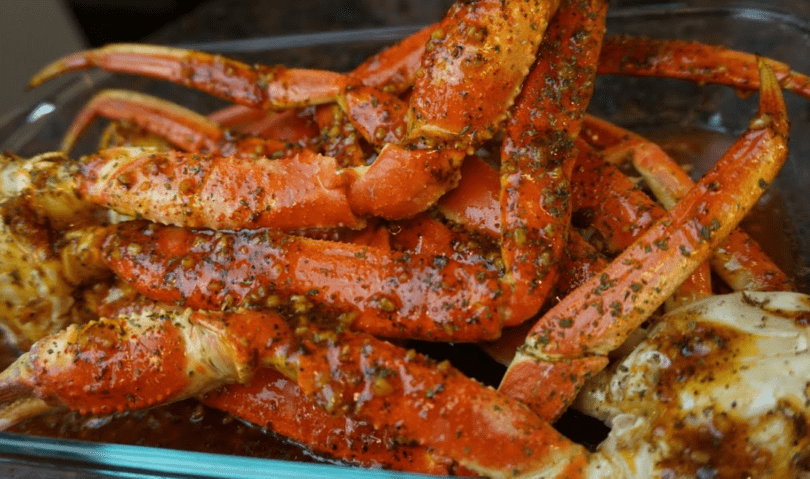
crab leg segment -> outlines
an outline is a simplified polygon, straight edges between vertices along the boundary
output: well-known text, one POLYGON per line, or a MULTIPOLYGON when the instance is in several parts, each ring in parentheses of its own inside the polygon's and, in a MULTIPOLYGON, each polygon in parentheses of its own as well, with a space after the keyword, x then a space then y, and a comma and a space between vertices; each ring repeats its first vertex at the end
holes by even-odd
POLYGON ((63 138, 60 149, 67 153, 71 151, 77 140, 97 116, 134 122, 143 128, 164 138, 173 144, 183 149, 196 151, 213 150, 224 135, 217 125, 203 116, 173 103, 164 101, 145 95, 124 90, 105 90, 94 97, 76 117, 63 138))
POLYGON ((279 65, 270 67, 258 65, 252 66, 217 55, 211 55, 169 47, 134 44, 113 44, 98 49, 75 53, 46 66, 30 80, 29 87, 34 87, 57 76, 68 72, 95 67, 122 73, 138 74, 166 80, 206 91, 233 102, 265 109, 287 108, 332 102, 343 88, 357 81, 345 75, 328 71, 301 69, 290 69, 279 65))
MULTIPOLYGON (((560 388, 548 382, 543 386, 545 397, 537 398, 536 382, 527 382, 534 368, 545 372, 555 363, 568 367, 571 362, 593 359, 594 365, 606 365, 606 354, 620 345, 636 327, 654 311, 730 232, 750 209, 779 170, 787 155, 788 123, 779 85, 765 62, 761 62, 762 80, 759 111, 748 130, 682 200, 637 241, 614 260, 603 273, 587 282, 544 315, 535 326, 504 377, 500 390, 547 411, 551 399, 559 403, 559 411, 573 398, 559 393, 560 388)), ((576 392, 585 378, 565 378, 561 386, 575 385, 569 390, 576 392)))
MULTIPOLYGON (((761 248, 757 242, 741 229, 737 228, 732 231, 727 238, 711 256, 710 263, 724 281, 736 291, 793 291, 795 287, 787 276, 768 256, 761 248)), ((668 208, 672 208, 681 197, 687 193, 694 183, 684 171, 656 146, 635 148, 632 157, 636 170, 640 172, 659 200, 668 208)))
MULTIPOLYGON (((174 314, 162 312, 145 311, 126 320, 112 321, 95 321, 80 327, 72 325, 61 333, 43 338, 0 375, 0 400, 5 402, 30 395, 43 399, 48 403, 63 405, 85 414, 99 414, 142 408, 189 397, 226 383, 244 381, 252 374, 244 364, 247 358, 227 342, 218 340, 223 332, 195 326, 196 321, 205 321, 203 313, 174 314), (205 358, 188 358, 185 351, 204 350, 205 358)), ((3 417, 4 424, 8 425, 19 418, 3 417)))
POLYGON ((176 147, 185 151, 222 155, 234 154, 246 158, 265 156, 274 158, 289 157, 302 150, 299 144, 273 139, 237 135, 226 131, 207 118, 192 111, 171 102, 147 95, 127 90, 105 90, 94 97, 82 110, 74 120, 62 141, 61 150, 67 153, 72 149, 80 136, 98 116, 112 119, 129 121, 148 131, 161 137, 176 147))
POLYGON ((237 154, 244 157, 268 156, 275 157, 291 155, 300 150, 296 145, 283 141, 253 137, 233 137, 229 135, 216 124, 205 117, 173 103, 143 94, 124 90, 105 90, 94 97, 76 117, 64 137, 60 149, 66 153, 71 151, 79 137, 98 116, 113 119, 129 121, 166 140, 176 147, 186 151, 201 152, 212 154, 237 154))
POLYGON ((351 75, 361 80, 364 85, 381 88, 392 93, 400 93, 411 87, 417 72, 421 66, 426 43, 439 25, 434 24, 423 28, 394 45, 369 58, 352 71, 351 75))
MULTIPOLYGON (((321 454, 363 466, 440 475, 458 474, 460 468, 454 462, 418 445, 401 443, 395 435, 385 430, 376 430, 367 423, 344 415, 340 416, 331 415, 316 405, 301 390, 296 383, 274 369, 261 367, 247 384, 229 384, 204 394, 201 399, 206 405, 225 411, 259 426, 268 428, 321 454)), ((465 475, 475 475, 468 471, 465 475)))
POLYGON ((508 1, 493 0, 481 0, 472 2, 455 2, 426 45, 421 74, 417 73, 408 118, 409 138, 448 142, 463 150, 469 145, 476 145, 492 137, 518 94, 521 86, 535 58, 535 54, 548 24, 559 5, 559 0, 508 1))
POLYGON ((301 356, 300 367, 309 374, 298 379, 303 390, 327 410, 350 411, 380 427, 395 427, 402 434, 432 447, 477 472, 489 477, 578 477, 587 458, 583 449, 568 441, 520 403, 510 400, 464 376, 447 363, 435 363, 413 352, 406 352, 388 343, 373 341, 364 335, 339 334, 335 336, 311 334, 304 342, 307 353, 301 356))
MULTIPOLYGON (((760 86, 760 79, 756 55, 748 53, 731 50, 724 47, 677 40, 662 40, 621 35, 606 38, 599 60, 599 74, 633 75, 683 79, 703 84, 720 84, 748 90, 757 90, 760 86)), ((810 78, 792 70, 785 64, 772 59, 762 58, 774 72, 780 86, 806 98, 810 98, 810 78)))
POLYGON ((344 226, 352 228, 362 227, 365 222, 353 213, 347 197, 347 180, 338 170, 334 159, 303 149, 293 157, 272 160, 262 157, 249 162, 235 156, 218 156, 122 147, 110 149, 84 158, 81 167, 80 192, 84 197, 124 214, 142 217, 166 223, 225 229, 270 226, 283 229, 292 229, 319 226, 344 226))
POLYGON ((343 319, 354 329, 386 337, 419 337, 430 340, 465 341, 497 337, 500 333, 500 319, 496 312, 501 297, 497 271, 482 264, 468 265, 444 257, 394 252, 364 246, 280 235, 269 231, 245 231, 234 233, 215 233, 136 223, 119 226, 105 246, 105 258, 111 268, 145 295, 166 303, 179 303, 196 308, 217 309, 228 305, 277 303, 291 298, 304 305, 308 303, 345 312, 343 319))
POLYGON ((570 176, 576 156, 573 140, 578 136, 583 115, 593 90, 597 59, 604 33, 607 2, 600 0, 585 2, 565 0, 549 27, 538 51, 537 61, 527 78, 506 128, 506 135, 501 152, 500 193, 502 257, 506 268, 505 287, 513 289, 513 301, 504 317, 506 325, 519 324, 539 311, 556 280, 558 259, 562 256, 567 239, 571 215, 570 194, 570 176))
MULTIPOLYGON (((657 145, 636 134, 592 116, 587 116, 584 125, 586 136, 594 141, 611 152, 610 155, 631 159, 636 170, 644 177, 646 182, 661 203, 667 208, 671 208, 687 193, 694 183, 684 170, 657 145)), ((733 290, 790 291, 794 289, 792 282, 784 272, 769 258, 756 241, 740 228, 735 228, 728 237, 713 253, 709 261, 713 269, 733 290)))

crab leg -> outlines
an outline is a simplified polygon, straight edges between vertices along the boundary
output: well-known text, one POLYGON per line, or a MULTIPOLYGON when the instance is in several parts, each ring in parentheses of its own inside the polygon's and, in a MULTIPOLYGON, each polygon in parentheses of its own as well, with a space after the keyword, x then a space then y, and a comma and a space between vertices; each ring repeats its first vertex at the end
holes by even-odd
POLYGON ((557 275, 556 259, 561 257, 567 238, 571 215, 570 196, 570 176, 576 156, 574 141, 579 132, 581 121, 593 90, 597 58, 605 28, 607 1, 596 0, 591 2, 563 1, 538 51, 537 61, 526 80, 511 117, 507 123, 500 168, 501 249, 506 271, 504 282, 514 300, 504 318, 506 325, 519 324, 538 312, 555 283, 557 275))
MULTIPOLYGON (((350 76, 358 79, 362 84, 394 93, 400 93, 412 86, 416 73, 420 66, 425 44, 438 25, 434 24, 422 29, 398 43, 370 57, 351 72, 350 76)), ((250 126, 241 129, 247 133, 291 141, 298 141, 300 134, 292 138, 284 134, 268 133, 268 129, 276 132, 278 123, 288 123, 287 119, 279 116, 290 117, 298 116, 300 112, 290 111, 268 117, 267 112, 259 109, 242 105, 234 105, 209 115, 209 119, 225 127, 231 127, 250 122, 250 126)))
MULTIPOLYGON (((796 288, 785 273, 772 261, 755 240, 738 227, 731 232, 726 240, 715 250, 710 259, 711 264, 723 280, 736 291, 752 290, 761 291, 792 291, 796 288)), ((662 203, 668 208, 672 208, 694 183, 685 172, 656 146, 633 148, 633 163, 662 203)))
MULTIPOLYGON (((294 155, 270 161, 266 159, 244 162, 233 156, 218 157, 118 148, 90 155, 85 163, 81 188, 88 198, 125 214, 133 214, 134 205, 141 203, 153 205, 153 211, 143 216, 161 222, 218 228, 273 227, 284 229, 332 226, 360 227, 365 223, 359 216, 373 214, 389 217, 410 216, 429 207, 455 180, 463 153, 451 149, 431 150, 411 150, 389 143, 382 150, 372 167, 346 168, 340 169, 335 159, 302 148, 294 155), (236 210, 243 209, 249 214, 261 210, 259 222, 234 219, 235 223, 221 223, 223 216, 218 219, 205 216, 169 213, 174 196, 157 194, 151 187, 133 188, 134 184, 155 184, 156 179, 167 187, 167 192, 176 192, 191 204, 199 203, 200 208, 221 208, 218 198, 229 198, 241 204, 228 207, 236 210), (197 196, 197 187, 205 185, 238 191, 242 178, 255 178, 255 184, 244 195, 230 194, 223 196, 197 196), (263 203, 248 212, 244 204, 258 202, 263 203), (307 212, 317 203, 315 216, 307 212), (244 170, 244 176, 234 176, 239 169, 244 170)), ((245 138, 237 143, 226 142, 220 149, 242 151, 251 156, 257 152, 276 153, 278 146, 293 151, 288 144, 255 138, 245 138)), ((163 119, 164 124, 172 124, 171 119, 163 119)))
MULTIPOLYGON (((680 166, 657 145, 634 133, 589 115, 585 120, 584 129, 586 136, 613 153, 607 153, 622 158, 630 158, 658 199, 667 209, 672 208, 679 199, 683 197, 695 183, 680 166)), ((725 282, 735 290, 790 291, 794 289, 794 285, 784 272, 772 261, 755 240, 740 228, 735 228, 728 237, 715 251, 710 258, 711 267, 725 282)))
POLYGON ((466 341, 498 337, 501 323, 497 310, 501 300, 497 271, 482 264, 463 264, 445 257, 393 252, 354 244, 323 241, 282 235, 268 231, 244 231, 233 233, 215 233, 149 224, 135 223, 118 226, 105 246, 105 260, 113 271, 131 283, 145 295, 166 303, 177 303, 196 308, 217 309, 228 305, 277 303, 292 298, 305 307, 314 304, 344 312, 344 321, 353 328, 386 337, 420 337, 431 340, 466 341))
MULTIPOLYGON (((279 131, 281 126, 294 121, 301 113, 292 109, 272 116, 257 108, 237 105, 216 112, 207 119, 199 114, 170 102, 139 93, 122 90, 106 90, 94 97, 77 116, 63 139, 62 150, 69 152, 81 134, 97 116, 134 121, 142 127, 169 140, 175 145, 185 150, 214 152, 221 151, 224 133, 217 124, 230 125, 251 122, 250 129, 267 135, 268 130, 279 131)), ((383 127, 385 132, 399 132, 396 137, 375 136, 371 133, 366 134, 366 138, 376 143, 398 142, 402 140, 405 132, 404 117, 407 104, 399 102, 392 108, 403 109, 400 113, 391 112, 389 108, 379 107, 375 95, 385 95, 388 102, 397 98, 373 88, 354 87, 338 96, 345 110, 351 112, 359 128, 374 121, 370 113, 380 118, 390 116, 397 119, 398 125, 372 125, 364 129, 375 131, 383 127)), ((373 57, 350 74, 367 85, 385 86, 384 80, 415 70, 419 60, 412 51, 416 41, 426 41, 434 26, 421 31, 381 54, 382 58, 373 57), (407 56, 396 63, 391 55, 400 51, 403 47, 407 47, 407 56)), ((306 126, 295 124, 292 132, 269 136, 274 139, 285 139, 290 141, 313 140, 315 132, 306 126)), ((274 150, 283 150, 283 146, 274 150)))
POLYGON ((212 154, 237 154, 250 157, 261 156, 290 156, 300 149, 289 143, 283 141, 250 137, 232 139, 216 124, 205 117, 171 102, 135 92, 123 90, 105 90, 95 96, 76 117, 65 135, 60 149, 66 153, 72 150, 77 140, 90 124, 99 116, 112 119, 127 120, 165 139, 177 147, 186 151, 204 152, 212 154))
POLYGON ((74 119, 63 138, 60 150, 68 154, 73 148, 77 140, 90 124, 99 116, 107 118, 134 122, 151 133, 157 134, 181 149, 197 151, 206 150, 215 150, 224 136, 219 126, 201 115, 173 103, 160 100, 151 96, 124 90, 105 90, 93 97, 74 119))
MULTIPOLYGON (((607 162, 580 139, 580 155, 572 178, 574 207, 580 216, 590 216, 593 220, 588 224, 605 239, 606 250, 611 253, 619 253, 628 247, 652 226, 653 222, 664 216, 665 210, 637 188, 618 168, 607 162)), ((710 268, 708 262, 698 266, 680 285, 667 300, 667 309, 673 309, 683 304, 711 295, 710 268)))
POLYGON ((233 102, 267 110, 333 102, 341 90, 357 81, 345 75, 328 71, 288 68, 279 65, 273 66, 249 65, 217 55, 208 55, 171 47, 134 44, 113 44, 98 49, 75 53, 46 66, 29 81, 29 87, 33 88, 61 74, 93 67, 100 67, 114 72, 138 74, 166 80, 206 91, 233 102))
POLYGON ((570 401, 588 375, 604 367, 607 362, 606 354, 620 345, 624 339, 670 295, 676 286, 692 272, 731 231, 756 202, 762 192, 777 174, 787 155, 788 122, 780 88, 766 62, 761 61, 760 111, 751 122, 749 129, 679 203, 632 245, 615 259, 603 273, 587 282, 545 314, 535 326, 504 377, 500 389, 541 411, 544 417, 555 417, 570 401), (560 376, 558 366, 568 373, 573 366, 585 365, 573 375, 560 376), (547 379, 539 381, 544 376, 563 381, 557 384, 547 379))
POLYGON ((386 430, 376 430, 367 423, 344 415, 331 415, 316 405, 301 390, 296 383, 272 368, 259 368, 248 384, 229 384, 204 394, 200 399, 204 404, 225 411, 259 426, 270 428, 276 433, 306 446, 315 452, 363 466, 423 473, 437 475, 476 475, 468 471, 461 471, 455 462, 418 445, 401 443, 394 434, 386 430))
POLYGON ((498 125, 505 117, 534 61, 535 54, 548 24, 560 4, 559 0, 522 2, 514 1, 481 0, 477 2, 457 2, 452 6, 427 43, 422 63, 423 75, 417 75, 407 120, 409 125, 409 137, 415 139, 423 138, 428 141, 448 141, 460 148, 480 143, 492 137, 498 125))
MULTIPOLYGON (((103 412, 149 405, 196 395, 226 382, 245 381, 262 365, 272 366, 298 383, 304 393, 329 412, 346 412, 377 427, 393 428, 401 435, 429 447, 475 471, 491 477, 577 477, 588 458, 583 448, 569 441, 524 406, 462 375, 447 363, 440 364, 364 334, 337 333, 309 325, 294 330, 279 315, 246 311, 232 313, 147 311, 129 318, 106 319, 43 339, 0 376, 0 400, 11 404, 6 412, 19 412, 18 404, 24 404, 28 398, 39 398, 82 411, 103 412)), ((5 425, 18 418, 4 416, 5 425)))
POLYGON ((262 155, 274 158, 288 157, 308 146, 315 147, 321 142, 325 154, 336 159, 341 166, 365 166, 367 154, 357 143, 358 132, 376 145, 400 141, 404 135, 404 115, 407 105, 393 96, 378 101, 379 96, 385 94, 376 90, 360 87, 345 93, 341 102, 352 117, 353 124, 348 122, 346 114, 335 105, 323 105, 314 116, 324 132, 321 139, 311 124, 301 118, 299 110, 288 110, 263 118, 261 123, 254 123, 248 126, 264 134, 275 133, 287 140, 246 135, 236 135, 221 128, 206 117, 171 102, 137 92, 122 90, 105 90, 95 96, 74 119, 63 140, 61 150, 67 153, 71 150, 80 136, 97 117, 128 121, 167 140, 176 147, 186 151, 223 155, 234 154, 250 159, 262 155), (387 121, 377 121, 377 117, 391 119, 387 121))
POLYGON ((120 213, 172 224, 235 229, 251 225, 255 227, 270 226, 283 229, 292 229, 323 226, 361 227, 366 223, 352 212, 347 196, 347 179, 339 172, 335 160, 304 149, 292 157, 275 160, 261 157, 249 162, 235 156, 218 156, 122 147, 107 150, 83 158, 78 188, 83 198, 114 209, 120 213))
MULTIPOLYGON (((247 357, 232 345, 219 339, 223 332, 194 326, 198 322, 207 320, 205 313, 177 313, 147 310, 120 321, 95 321, 79 327, 72 325, 61 333, 43 338, 0 375, 0 400, 6 402, 32 396, 88 414, 100 414, 148 407, 158 404, 190 397, 222 384, 247 380, 252 372, 243 364, 247 357), (187 357, 186 351, 196 349, 204 351, 205 358, 187 357)), ((3 425, 10 425, 20 418, 3 416, 3 425)))
MULTIPOLYGON (((760 88, 760 79, 757 63, 758 55, 732 50, 724 47, 677 40, 662 40, 621 35, 606 38, 599 60, 599 74, 607 74, 662 77, 683 79, 704 84, 721 84, 740 89, 753 90, 760 88)), ((778 82, 782 87, 806 98, 810 98, 810 77, 791 70, 789 66, 772 59, 762 58, 774 72, 778 82)))
POLYGON ((412 352, 403 354, 402 350, 388 343, 371 341, 362 335, 352 336, 341 334, 319 338, 314 334, 304 340, 305 348, 317 347, 312 353, 302 356, 299 364, 303 370, 319 372, 297 379, 303 390, 328 410, 349 410, 379 426, 395 426, 401 434, 431 447, 477 472, 488 477, 579 477, 587 458, 584 450, 566 439, 518 402, 509 400, 493 390, 467 378, 446 363, 436 364, 412 352))

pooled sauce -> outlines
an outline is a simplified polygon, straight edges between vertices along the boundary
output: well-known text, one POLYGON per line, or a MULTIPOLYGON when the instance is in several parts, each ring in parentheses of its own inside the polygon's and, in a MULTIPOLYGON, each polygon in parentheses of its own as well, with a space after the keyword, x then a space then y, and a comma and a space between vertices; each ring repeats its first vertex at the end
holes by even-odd
POLYGON ((286 460, 314 462, 316 458, 299 446, 285 439, 243 422, 226 413, 204 406, 193 398, 175 403, 150 409, 106 416, 82 416, 74 412, 57 412, 29 419, 9 429, 8 432, 67 439, 75 439, 88 441, 152 447, 286 460))

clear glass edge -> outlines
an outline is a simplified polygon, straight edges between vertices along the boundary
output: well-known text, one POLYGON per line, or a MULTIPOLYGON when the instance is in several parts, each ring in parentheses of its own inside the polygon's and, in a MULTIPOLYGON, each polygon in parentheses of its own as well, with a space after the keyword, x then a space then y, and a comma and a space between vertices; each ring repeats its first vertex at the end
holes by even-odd
MULTIPOLYGON (((138 446, 32 436, 0 432, 0 463, 38 464, 42 461, 65 461, 67 468, 115 477, 150 478, 154 477, 219 478, 333 478, 346 477, 376 479, 417 479, 436 476, 324 464, 318 464, 138 446)), ((243 53, 368 41, 372 42, 395 41, 423 26, 416 25, 333 32, 326 32, 201 43, 183 43, 176 46, 218 53, 238 52, 243 53)), ((810 31, 810 16, 802 16, 767 2, 732 2, 719 6, 694 5, 694 0, 623 6, 610 12, 610 18, 728 13, 737 16, 777 22, 806 33, 810 31)), ((47 114, 30 122, 31 113, 44 105, 59 104, 87 86, 86 78, 65 78, 63 84, 44 98, 35 101, 28 107, 17 108, 0 117, 0 149, 13 151, 16 144, 23 144, 37 133, 47 114)), ((108 74, 98 71, 90 73, 95 82, 102 81, 108 74)))
MULTIPOLYGON (((348 477, 364 479, 423 479, 432 476, 383 470, 352 468, 330 465, 303 463, 271 459, 265 459, 130 445, 111 444, 31 436, 9 433, 0 433, 0 453, 33 460, 44 459, 58 459, 67 463, 74 469, 84 469, 98 473, 125 474, 129 477, 152 477, 155 473, 179 475, 183 477, 206 478, 229 478, 238 479, 267 478, 288 479, 306 477, 314 479, 323 478, 348 477)), ((0 463, 5 462, 9 459, 0 456, 0 463)))

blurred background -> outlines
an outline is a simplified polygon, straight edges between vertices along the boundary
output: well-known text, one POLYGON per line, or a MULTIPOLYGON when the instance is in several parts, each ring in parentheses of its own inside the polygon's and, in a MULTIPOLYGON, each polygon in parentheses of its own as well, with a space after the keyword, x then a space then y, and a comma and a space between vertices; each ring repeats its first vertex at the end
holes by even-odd
POLYGON ((90 46, 95 46, 114 41, 134 41, 149 35, 201 4, 202 0, 118 0, 113 2, 98 0, 4 0, 0 5, 0 58, 4 73, 0 78, 0 114, 23 104, 26 98, 24 86, 30 76, 44 65, 62 55, 90 46))
MULTIPOLYGON (((47 63, 69 52, 113 42, 145 41, 170 45, 285 35, 290 33, 317 32, 390 26, 407 26, 424 25, 440 19, 453 0, 110 0, 0 0, 0 63, 3 73, 0 77, 0 120, 13 109, 19 108, 45 96, 59 86, 59 82, 51 82, 33 92, 26 92, 24 87, 30 76, 47 63)), ((760 4, 789 11, 794 15, 810 18, 810 1, 774 0, 745 0, 752 5, 760 4)), ((676 3, 685 5, 706 3, 696 0, 610 0, 615 7, 642 3, 649 6, 676 3)), ((741 3, 733 0, 715 0, 712 4, 719 7, 729 3, 741 3)))
POLYGON ((165 44, 194 43, 231 39, 282 35, 292 33, 389 26, 422 25, 439 19, 453 1, 447 0, 278 0, 271 1, 237 0, 0 0, 0 64, 4 73, 0 76, 0 117, 11 110, 22 107, 59 86, 55 82, 30 93, 25 91, 25 83, 39 68, 65 54, 84 48, 115 42, 147 41, 165 44))

